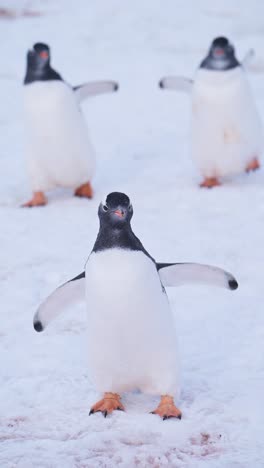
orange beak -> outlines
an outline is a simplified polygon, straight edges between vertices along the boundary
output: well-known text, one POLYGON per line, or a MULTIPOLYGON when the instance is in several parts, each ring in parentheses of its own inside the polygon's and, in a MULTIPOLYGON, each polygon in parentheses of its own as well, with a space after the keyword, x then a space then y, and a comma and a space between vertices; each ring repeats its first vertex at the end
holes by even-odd
POLYGON ((220 49, 217 49, 215 50, 215 54, 216 56, 220 56, 224 55, 224 50, 219 48, 220 49))
POLYGON ((114 212, 117 216, 121 218, 124 217, 124 213, 120 210, 115 210, 114 212))
POLYGON ((46 58, 44 59, 48 58, 49 55, 47 51, 41 51, 39 54, 39 56, 42 58, 46 58))

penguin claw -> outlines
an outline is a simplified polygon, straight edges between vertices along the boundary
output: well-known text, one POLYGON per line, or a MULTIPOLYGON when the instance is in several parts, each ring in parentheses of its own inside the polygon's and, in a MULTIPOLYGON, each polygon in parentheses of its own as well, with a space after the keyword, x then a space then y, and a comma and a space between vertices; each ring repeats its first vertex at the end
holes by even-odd
POLYGON ((155 414, 159 415, 162 419, 163 421, 168 419, 173 418, 181 419, 181 411, 175 406, 174 402, 173 397, 169 396, 170 395, 166 395, 161 397, 161 400, 156 410, 152 411, 151 414, 155 414))
POLYGON ((247 173, 258 170, 260 167, 260 163, 257 157, 255 157, 255 159, 254 157, 248 165, 247 165, 245 170, 247 173))
POLYGON ((31 200, 21 205, 21 207, 26 208, 30 208, 40 206, 45 206, 47 203, 47 198, 46 198, 44 193, 39 191, 40 192, 34 192, 31 200))
POLYGON ((213 177, 209 178, 205 178, 203 182, 200 185, 201 188, 205 188, 212 189, 213 187, 220 186, 221 184, 218 179, 219 178, 213 177))
POLYGON ((173 418, 181 420, 182 416, 181 414, 180 414, 176 416, 174 415, 165 415, 163 416, 163 420, 171 419, 173 418))
POLYGON ((106 392, 108 393, 105 393, 103 399, 102 399, 94 405, 92 407, 89 414, 90 415, 94 413, 101 412, 102 414, 105 418, 115 410, 124 411, 124 408, 120 400, 120 395, 109 392, 106 392))
POLYGON ((91 184, 88 182, 87 182, 76 189, 74 195, 78 197, 82 197, 90 199, 93 197, 93 190, 91 184))

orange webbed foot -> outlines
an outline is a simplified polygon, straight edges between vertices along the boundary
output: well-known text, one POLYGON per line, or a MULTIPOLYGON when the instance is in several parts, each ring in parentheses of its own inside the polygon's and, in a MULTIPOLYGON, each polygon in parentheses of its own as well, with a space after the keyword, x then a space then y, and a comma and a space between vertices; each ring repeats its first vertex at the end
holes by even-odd
POLYGON ((93 196, 93 190, 91 184, 88 182, 87 182, 76 189, 74 195, 80 197, 89 198, 90 200, 93 196))
POLYGON ((163 420, 169 419, 170 418, 174 418, 181 419, 182 415, 181 411, 176 407, 174 402, 173 397, 166 395, 161 397, 161 400, 156 410, 155 410, 150 413, 159 415, 163 420))
POLYGON ((255 159, 254 157, 246 167, 245 171, 248 173, 249 172, 258 170, 260 167, 260 163, 257 157, 255 157, 255 159))
POLYGON ((27 207, 32 208, 30 207, 45 206, 47 203, 47 198, 46 198, 44 193, 40 191, 38 192, 34 192, 31 200, 21 205, 23 207, 27 207))
POLYGON ((117 393, 106 392, 104 395, 103 399, 102 399, 94 405, 92 407, 89 413, 89 415, 93 414, 97 412, 101 412, 105 418, 108 414, 111 414, 114 410, 125 411, 123 404, 122 405, 120 397, 117 393))
POLYGON ((201 188, 211 188, 222 185, 221 184, 220 181, 215 177, 211 177, 213 178, 205 178, 203 182, 200 185, 201 188))

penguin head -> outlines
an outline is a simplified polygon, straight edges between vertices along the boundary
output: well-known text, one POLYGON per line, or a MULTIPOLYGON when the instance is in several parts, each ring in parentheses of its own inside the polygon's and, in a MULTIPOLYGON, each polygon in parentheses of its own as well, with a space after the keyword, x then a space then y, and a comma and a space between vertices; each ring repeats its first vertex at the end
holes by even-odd
POLYGON ((28 51, 27 58, 28 67, 36 69, 43 69, 49 66, 50 62, 50 49, 48 45, 43 43, 36 43, 31 50, 28 51))
POLYGON ((210 47, 208 54, 205 59, 201 62, 200 68, 210 69, 208 70, 225 71, 234 68, 240 65, 235 55, 235 50, 233 45, 229 41, 226 37, 222 36, 214 39, 210 47))
POLYGON ((209 53, 215 60, 219 60, 219 61, 228 59, 232 59, 235 55, 235 51, 234 47, 229 41, 227 38, 222 36, 223 37, 218 37, 214 39, 212 43, 210 48, 209 53))
POLYGON ((100 225, 107 225, 113 228, 122 229, 125 225, 129 224, 133 214, 133 208, 130 202, 129 198, 126 194, 119 192, 113 192, 108 194, 105 200, 99 205, 98 214, 100 221, 100 225))

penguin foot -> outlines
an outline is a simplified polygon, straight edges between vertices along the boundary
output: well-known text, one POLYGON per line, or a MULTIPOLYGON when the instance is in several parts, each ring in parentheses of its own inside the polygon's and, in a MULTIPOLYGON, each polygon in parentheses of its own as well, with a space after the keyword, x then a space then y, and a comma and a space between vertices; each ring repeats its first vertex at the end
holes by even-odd
POLYGON ((257 157, 255 157, 255 159, 254 157, 246 167, 245 171, 248 173, 252 171, 255 171, 259 169, 260 167, 260 163, 257 157))
POLYGON ((156 414, 158 415, 164 420, 171 418, 174 418, 181 419, 182 415, 181 411, 175 406, 174 402, 173 397, 172 397, 168 395, 164 395, 166 396, 161 396, 161 400, 156 410, 152 411, 151 414, 156 414))
POLYGON ((200 187, 205 188, 211 188, 222 185, 221 184, 220 181, 215 177, 211 177, 213 178, 205 178, 203 182, 200 185, 200 187))
POLYGON ((80 197, 89 198, 90 200, 93 196, 93 190, 90 183, 88 182, 87 182, 76 189, 74 195, 80 197))
POLYGON ((47 198, 46 198, 44 193, 40 191, 36 192, 34 192, 31 200, 21 205, 23 207, 30 207, 28 208, 39 206, 43 206, 47 204, 47 198))
POLYGON ((97 412, 101 412, 105 418, 108 414, 110 414, 115 410, 125 411, 123 404, 122 405, 120 397, 117 393, 106 392, 104 395, 103 399, 102 399, 94 405, 92 407, 89 413, 89 415, 93 414, 97 412))

